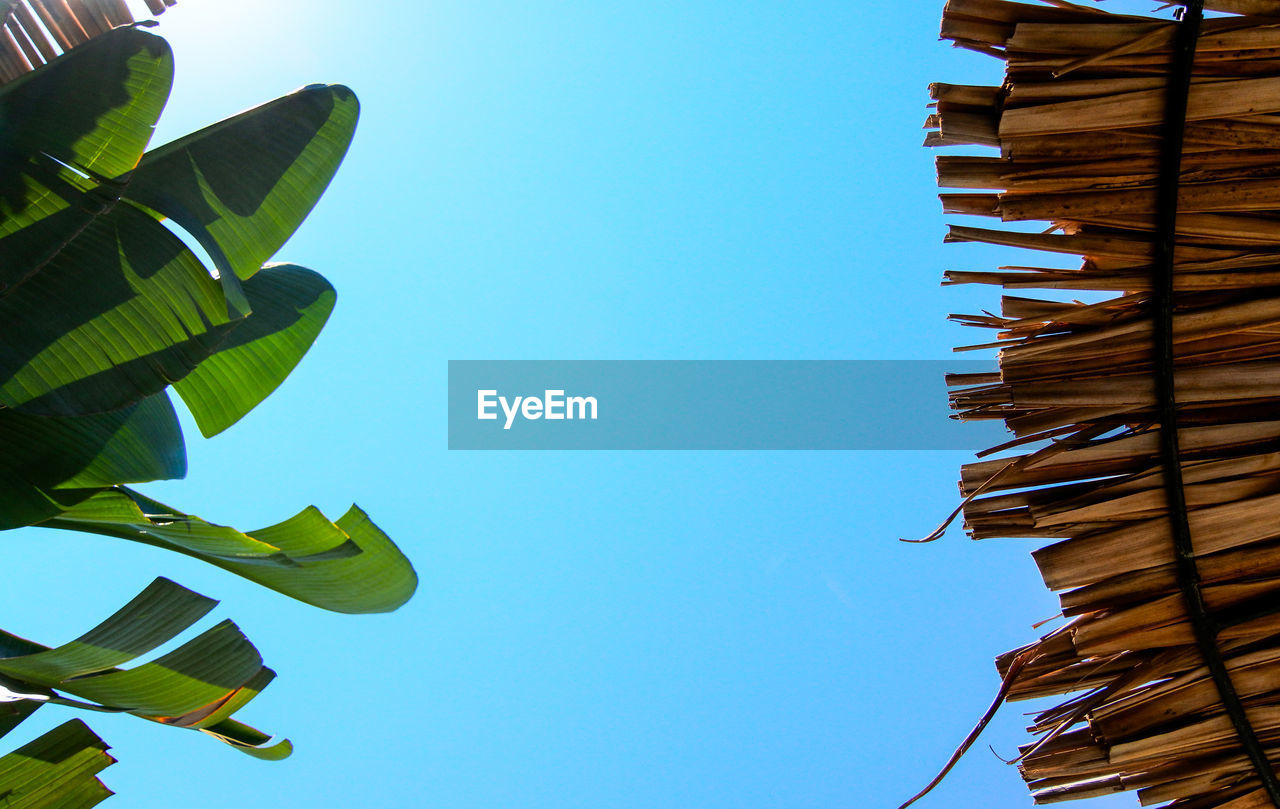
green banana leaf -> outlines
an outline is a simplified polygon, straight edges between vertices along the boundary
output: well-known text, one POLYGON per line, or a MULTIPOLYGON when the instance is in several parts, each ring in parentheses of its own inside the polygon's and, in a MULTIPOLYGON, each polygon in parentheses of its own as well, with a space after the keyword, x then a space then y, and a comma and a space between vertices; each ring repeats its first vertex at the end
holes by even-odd
MULTIPOLYGON (((232 715, 254 698, 275 679, 276 673, 268 667, 261 667, 258 672, 224 700, 213 703, 200 710, 191 712, 180 719, 169 720, 168 724, 183 727, 192 727, 203 731, 230 721, 232 715)), ((264 736, 263 741, 269 740, 264 736)))
POLYGON ((410 562, 362 510, 354 506, 334 523, 328 520, 317 508, 309 507, 283 523, 250 532, 242 532, 186 514, 121 486, 97 493, 40 525, 108 535, 176 551, 205 561, 304 602, 341 613, 390 612, 405 603, 417 588, 417 577, 410 562))
POLYGON ((156 648, 188 628, 214 608, 217 602, 163 578, 158 578, 141 593, 109 618, 76 640, 56 648, 1 657, 7 675, 30 682, 49 685, 84 675, 109 670, 156 648))
MULTIPOLYGON (((97 172, 131 166, 145 141, 132 132, 117 138, 133 150, 111 162, 66 150, 75 170, 56 160, 50 167, 28 159, 28 173, 41 174, 62 206, 36 205, 38 216, 7 216, 2 223, 13 232, 0 240, 0 267, 22 267, 0 299, 0 332, 23 335, 15 344, 0 346, 0 405, 46 415, 75 415, 119 408, 184 377, 230 333, 230 326, 257 306, 268 310, 226 345, 227 354, 179 392, 192 406, 203 433, 213 435, 235 422, 280 384, 316 336, 332 308, 333 290, 321 277, 301 268, 284 269, 243 290, 236 274, 248 278, 291 235, 324 190, 345 153, 358 116, 358 103, 347 88, 313 86, 225 121, 148 154, 136 171, 108 181, 97 172), (215 258, 223 286, 221 297, 196 258, 142 210, 170 216, 189 229, 215 258), (138 206, 113 204, 118 193, 125 193, 138 206), (6 244, 14 259, 4 263, 6 244)), ((92 144, 109 153, 115 141, 107 131, 92 144)), ((157 116, 166 94, 152 94, 147 108, 157 116)), ((139 48, 156 39, 137 31, 129 42, 139 48)), ((107 70, 101 59, 82 64, 107 70)), ((83 81, 81 62, 69 62, 83 81)), ((114 57, 119 49, 90 51, 114 57)), ((44 120, 58 118, 43 108, 44 120)))
MULTIPOLYGON (((102 430, 119 421, 121 426, 112 432, 104 444, 77 473, 57 483, 55 489, 77 489, 183 478, 187 469, 185 447, 180 425, 168 396, 163 392, 147 397, 138 403, 113 412, 70 418, 48 417, 25 417, 61 422, 83 437, 86 425, 104 425, 93 429, 102 430)), ((85 449, 86 441, 82 438, 75 448, 67 447, 64 455, 73 457, 85 449)), ((39 434, 37 426, 29 424, 28 435, 39 434)), ((24 414, 11 413, 16 420, 22 418, 24 414)))
POLYGON ((158 392, 188 373, 215 350, 231 322, 221 288, 184 244, 155 221, 129 205, 120 205, 92 221, 44 268, 0 300, 0 405, 40 415, 77 415, 115 410, 158 392))
POLYGON ((9 809, 88 809, 113 794, 95 775, 116 761, 107 752, 108 746, 79 720, 72 720, 52 730, 0 759, 0 804, 9 809))
POLYGON ((2 737, 26 719, 45 703, 32 700, 21 700, 12 702, 0 704, 0 737, 2 737))
MULTIPOLYGON (((5 645, 25 648, 25 653, 0 658, 0 675, 13 681, 16 690, 37 695, 30 701, 42 700, 102 710, 126 712, 164 724, 197 729, 220 726, 231 720, 229 715, 255 697, 274 677, 274 672, 264 667, 259 653, 232 622, 226 620, 155 660, 129 669, 116 668, 174 638, 206 614, 217 603, 161 577, 119 611, 77 640, 52 649, 7 635, 5 645), (59 691, 90 702, 86 703, 59 697, 59 691)), ((233 746, 243 750, 244 742, 233 739, 233 746)))
POLYGON ((173 56, 164 40, 133 28, 118 28, 0 88, 0 295, 16 287, 65 248, 68 238, 111 207, 125 184, 116 179, 133 169, 140 158, 167 99, 173 76, 173 56))
POLYGON ((187 405, 203 435, 208 438, 221 432, 243 417, 282 383, 314 342, 332 311, 336 298, 333 288, 321 275, 302 267, 282 264, 267 266, 243 283, 243 290, 252 312, 234 327, 212 356, 202 362, 187 376, 175 383, 174 388, 187 405))
POLYGON ((288 757, 293 751, 292 745, 287 738, 273 745, 266 744, 271 738, 251 727, 232 719, 228 719, 216 724, 199 730, 251 756, 265 760, 281 760, 288 757))
POLYGON ((125 197, 171 219, 194 236, 207 251, 219 272, 245 279, 252 277, 295 231, 323 193, 345 155, 355 129, 359 108, 355 94, 342 85, 312 85, 159 147, 145 155, 128 183, 125 197))
POLYGON ((186 456, 180 427, 168 397, 162 392, 118 411, 79 417, 34 416, 0 408, 0 447, 4 447, 5 463, 0 466, 0 529, 29 525, 57 515, 68 506, 92 494, 91 490, 116 484, 178 478, 186 474, 186 456), (58 488, 70 490, 59 492, 49 491, 58 488))
MULTIPOLYGON (((126 538, 200 558, 309 604, 350 613, 390 611, 407 601, 417 587, 416 573, 398 548, 355 506, 334 522, 311 506, 285 522, 245 534, 177 511, 119 485, 185 475, 186 460, 180 428, 164 388, 173 384, 208 437, 241 419, 283 381, 312 344, 333 309, 335 291, 318 273, 288 264, 263 267, 314 207, 346 153, 358 118, 358 101, 345 86, 311 86, 143 154, 172 86, 173 58, 165 41, 131 27, 109 31, 0 90, 0 368, 0 529, 37 524, 126 538), (205 247, 218 272, 214 275, 158 220, 168 216, 205 247)), ((252 756, 276 761, 293 749, 233 718, 276 677, 234 623, 224 621, 151 662, 121 669, 189 629, 217 603, 160 578, 116 614, 75 640, 52 649, 0 631, 0 684, 26 697, 0 705, 0 737, 47 702, 131 714, 160 723, 198 730, 252 756)), ((100 740, 79 723, 69 723, 0 760, 0 806, 89 808, 110 794, 93 775, 112 762, 100 740)))
POLYGON ((55 499, 53 493, 31 483, 20 474, 0 465, 0 530, 36 524, 51 518, 76 505, 77 501, 89 496, 94 492, 77 490, 63 494, 62 499, 55 499))
MULTIPOLYGON (((263 668, 262 659, 254 647, 229 619, 217 625, 172 652, 153 661, 128 670, 111 670, 60 682, 36 682, 106 706, 121 708, 138 715, 178 725, 190 713, 222 702, 257 675, 263 668)), ((12 668, 7 661, 0 660, 0 671, 11 675, 12 668)))

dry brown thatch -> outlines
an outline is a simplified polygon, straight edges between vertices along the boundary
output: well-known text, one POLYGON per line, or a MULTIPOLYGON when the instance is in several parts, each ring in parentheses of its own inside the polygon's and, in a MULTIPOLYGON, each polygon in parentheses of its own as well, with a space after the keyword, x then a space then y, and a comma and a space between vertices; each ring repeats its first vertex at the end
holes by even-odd
MULTIPOLYGON (((952 400, 962 419, 1004 419, 1019 453, 962 467, 963 523, 973 537, 1039 537, 1055 541, 1033 554, 1048 587, 1058 591, 1068 624, 997 660, 1009 700, 1072 695, 1034 718, 1019 767, 1039 803, 1136 789, 1141 803, 1193 809, 1271 807, 1195 638, 1175 560, 1176 513, 1169 512, 1160 453, 1160 416, 1153 355, 1157 204, 1169 78, 1178 24, 1059 2, 1037 5, 991 0, 949 0, 943 14, 942 37, 1006 62, 1003 86, 933 85, 926 146, 994 146, 999 155, 938 157, 937 168, 946 212, 1053 223, 1043 234, 953 226, 947 241, 985 242, 1083 256, 1080 270, 1021 266, 946 273, 946 282, 1113 293, 1096 303, 1005 295, 1000 314, 954 316, 965 325, 996 330, 1000 374, 954 376, 952 400)), ((1265 757, 1280 764, 1280 165, 1280 1, 1220 0, 1208 8, 1254 15, 1204 19, 1195 49, 1179 178, 1172 325, 1183 490, 1203 602, 1217 623, 1215 644, 1265 757)))
MULTIPOLYGON (((0 33, 0 83, 7 82, 48 62, 58 55, 112 28, 133 23, 134 18, 124 0, 0 0, 0 20, 4 21, 0 33)), ((160 15, 168 7, 176 4, 176 0, 145 0, 145 4, 152 15, 160 15)))

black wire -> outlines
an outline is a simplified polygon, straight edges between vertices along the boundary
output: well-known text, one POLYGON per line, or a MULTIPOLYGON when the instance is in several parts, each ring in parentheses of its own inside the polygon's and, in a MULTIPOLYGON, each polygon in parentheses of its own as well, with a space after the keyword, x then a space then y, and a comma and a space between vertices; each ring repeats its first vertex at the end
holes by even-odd
POLYGON ((1189 0, 1177 31, 1167 96, 1156 213, 1156 238, 1154 246, 1153 308, 1156 390, 1160 423, 1160 441, 1168 512, 1174 546, 1177 580, 1198 648, 1210 672, 1225 711, 1270 800, 1276 809, 1280 809, 1280 784, 1235 689, 1216 641, 1221 624, 1210 615, 1205 605, 1193 548, 1183 484, 1177 426, 1178 420, 1174 374, 1173 320, 1174 310, 1174 254, 1183 139, 1194 54, 1203 11, 1203 0, 1189 0))

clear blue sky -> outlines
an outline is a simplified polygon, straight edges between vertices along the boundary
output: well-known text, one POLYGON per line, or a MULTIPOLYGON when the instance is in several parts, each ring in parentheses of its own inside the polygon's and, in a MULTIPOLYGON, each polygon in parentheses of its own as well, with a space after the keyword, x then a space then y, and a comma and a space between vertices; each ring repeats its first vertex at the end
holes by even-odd
MULTIPOLYGON (((446 450, 446 364, 449 359, 941 359, 978 333, 945 323, 945 314, 995 308, 996 289, 939 287, 942 270, 1012 263, 1010 253, 941 244, 946 222, 936 201, 931 153, 920 147, 929 81, 998 83, 1000 63, 936 41, 941 2, 607 2, 182 0, 157 29, 174 47, 178 76, 157 144, 311 82, 344 82, 360 96, 363 113, 353 148, 326 197, 278 257, 320 270, 338 287, 338 306, 325 332, 286 385, 236 427, 208 442, 187 422, 190 476, 142 491, 211 520, 249 529, 279 521, 312 502, 334 517, 356 501, 407 551, 422 577, 417 597, 393 616, 349 617, 320 612, 183 558, 110 540, 30 529, 5 537, 18 582, 0 592, 6 629, 53 645, 74 637, 161 574, 224 601, 214 617, 236 619, 281 676, 241 717, 294 740, 298 752, 283 764, 258 763, 202 737, 122 717, 88 718, 122 761, 102 775, 123 808, 433 806, 443 809, 823 809, 895 806, 929 779, 995 694, 994 656, 1036 637, 1031 625, 1056 611, 1029 558, 1029 541, 971 542, 957 531, 933 546, 902 545, 897 536, 926 534, 955 504, 960 452, 697 452, 465 453, 446 450)), ((1019 705, 1009 707, 926 807, 1029 806, 1021 779, 986 750, 986 742, 1008 758, 1024 738, 1019 705)), ((70 715, 49 707, 29 723, 31 734, 70 715)))

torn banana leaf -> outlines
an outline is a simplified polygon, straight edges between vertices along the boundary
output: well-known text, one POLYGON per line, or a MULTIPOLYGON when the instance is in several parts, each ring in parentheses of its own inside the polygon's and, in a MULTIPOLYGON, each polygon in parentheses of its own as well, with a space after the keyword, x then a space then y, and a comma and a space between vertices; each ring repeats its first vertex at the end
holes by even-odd
POLYGON ((120 205, 92 221, 43 269, 0 299, 0 399, 2 405, 38 415, 82 415, 119 409, 156 393, 187 374, 214 351, 232 323, 221 288, 191 252, 164 227, 130 205, 120 205))
POLYGON ((0 758, 0 804, 10 809, 88 809, 113 794, 95 775, 116 761, 106 751, 110 748, 80 720, 72 720, 48 732, 31 742, 0 758))
POLYGON ((226 620, 155 660, 125 670, 117 667, 166 643, 203 617, 216 602, 160 577, 131 602, 80 638, 52 649, 6 634, 0 641, 0 648, 19 649, 24 653, 0 657, 0 672, 11 692, 31 691, 31 701, 47 701, 98 710, 125 712, 164 724, 196 729, 225 724, 232 713, 258 694, 274 677, 274 673, 263 665, 259 653, 232 622, 226 620), (79 700, 68 700, 59 693, 69 694, 79 700))
POLYGON ((96 494, 41 525, 107 535, 177 551, 208 562, 304 602, 341 613, 390 612, 405 603, 417 588, 417 578, 412 565, 396 546, 356 505, 336 521, 329 521, 316 507, 309 507, 285 522, 245 533, 186 514, 121 486, 96 494))

